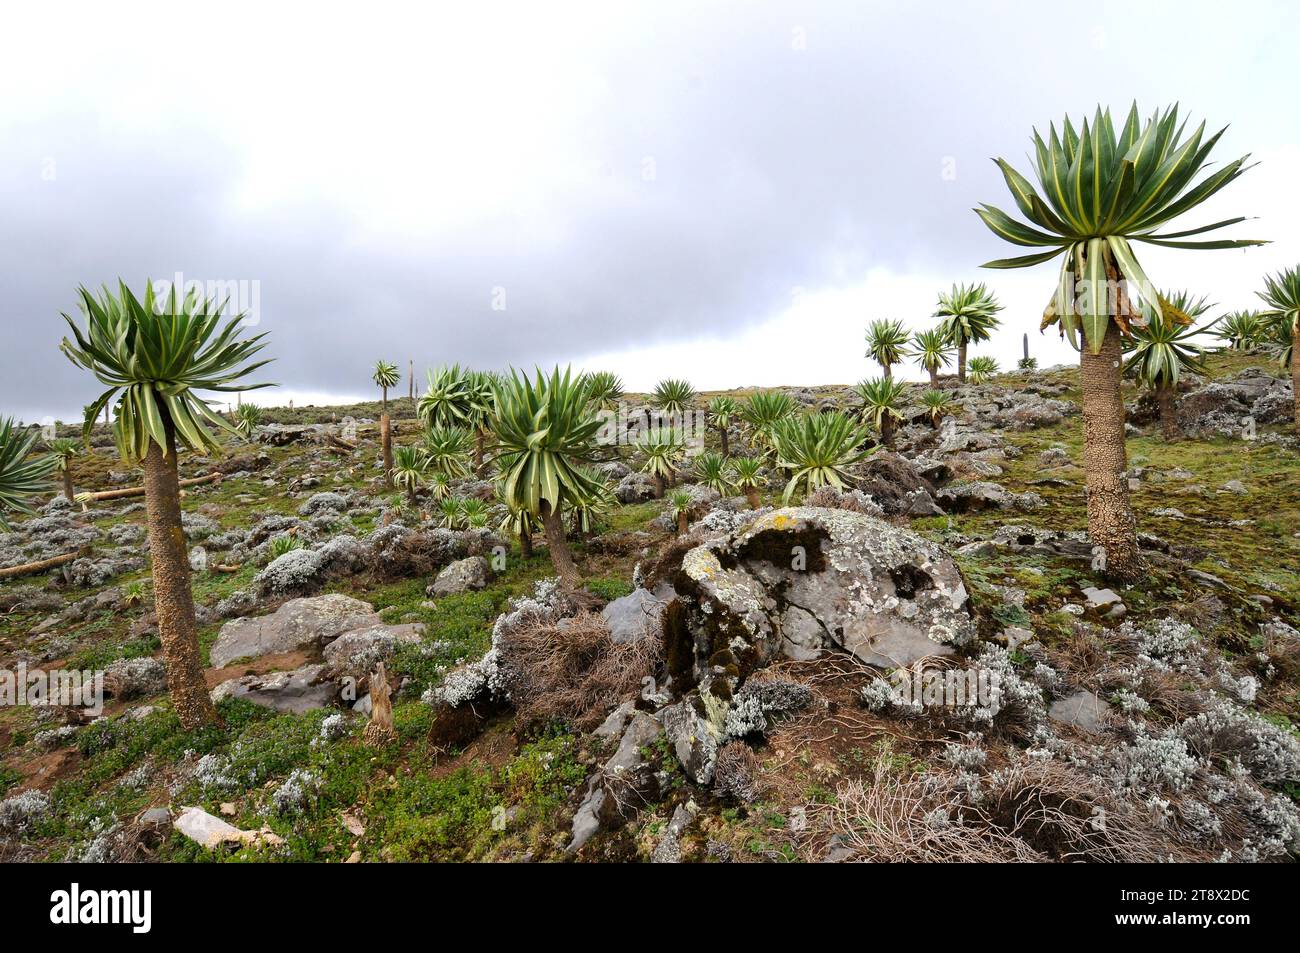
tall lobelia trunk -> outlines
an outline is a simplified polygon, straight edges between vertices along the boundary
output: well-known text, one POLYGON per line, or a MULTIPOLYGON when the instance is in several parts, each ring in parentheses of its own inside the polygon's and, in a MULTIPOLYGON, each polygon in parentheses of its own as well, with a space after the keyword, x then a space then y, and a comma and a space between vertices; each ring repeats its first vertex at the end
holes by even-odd
POLYGON ((1297 434, 1300 434, 1300 318, 1297 318, 1292 328, 1292 347, 1291 374, 1295 406, 1295 427, 1297 434))
POLYGON ((540 515, 551 558, 558 575, 565 586, 572 590, 577 589, 582 581, 574 562, 565 535, 561 514, 552 510, 548 501, 544 500, 541 503, 540 515))
POLYGON ((685 535, 689 530, 688 512, 682 511, 677 514, 677 535, 685 535))
POLYGON ((530 559, 533 555, 533 547, 531 531, 525 526, 520 529, 518 536, 522 559, 530 559))
POLYGON ((930 385, 932 389, 937 389, 939 384, 937 365, 927 367, 930 380, 930 385))
POLYGON ((391 437, 391 421, 387 408, 387 389, 386 386, 383 390, 383 411, 381 415, 380 428, 385 484, 389 488, 393 488, 393 459, 391 437))
POLYGON ((654 498, 659 499, 663 498, 665 491, 665 480, 662 474, 655 471, 652 475, 654 494, 654 498))
POLYGON ((881 441, 888 448, 893 449, 894 445, 895 422, 893 416, 887 412, 881 415, 880 425, 881 441))
POLYGON ((1137 543, 1136 522, 1130 501, 1126 474, 1125 413, 1121 391, 1121 365, 1122 349, 1120 331, 1114 321, 1109 321, 1100 354, 1094 354, 1085 342, 1081 355, 1082 409, 1084 427, 1084 459, 1089 536, 1095 546, 1101 547, 1104 560, 1099 567, 1106 578, 1121 582, 1131 582, 1139 576, 1141 565, 1137 543))
POLYGON ((966 375, 967 353, 967 343, 964 341, 958 345, 958 378, 959 382, 964 384, 967 379, 966 375))
POLYGON ((475 444, 473 460, 473 468, 476 474, 481 476, 484 463, 487 433, 482 427, 476 428, 475 444))
POLYGON ((1161 382, 1156 388, 1156 398, 1163 436, 1166 441, 1175 441, 1178 436, 1178 430, 1175 400, 1175 388, 1167 382, 1161 382))
POLYGON ((151 442, 143 464, 147 524, 157 620, 170 694, 182 725, 187 730, 221 722, 207 690, 200 660, 187 547, 182 528, 175 439, 170 420, 164 420, 169 452, 165 455, 156 442, 151 442))
POLYGON ((718 423, 718 428, 720 440, 721 455, 725 457, 729 456, 728 430, 726 426, 718 423))
POLYGON ((891 364, 887 362, 882 362, 883 374, 884 379, 889 379, 892 377, 892 373, 891 364))
POLYGON ((758 489, 755 485, 747 485, 745 488, 745 495, 751 509, 758 509, 761 505, 761 501, 758 489))
POLYGON ((68 502, 74 502, 74 491, 73 480, 70 467, 66 463, 62 470, 62 479, 64 495, 68 502))

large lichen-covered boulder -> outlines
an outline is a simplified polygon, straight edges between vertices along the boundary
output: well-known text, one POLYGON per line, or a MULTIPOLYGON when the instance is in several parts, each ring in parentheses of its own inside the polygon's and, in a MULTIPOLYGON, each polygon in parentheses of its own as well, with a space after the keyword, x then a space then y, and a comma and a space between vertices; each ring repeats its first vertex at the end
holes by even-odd
POLYGON ((290 600, 269 615, 231 620, 222 627, 210 651, 210 662, 215 667, 223 667, 241 658, 250 658, 324 645, 346 632, 377 625, 383 622, 370 604, 341 594, 329 594, 290 600))
POLYGON ((669 664, 676 678, 685 677, 724 694, 752 671, 780 657, 810 658, 831 647, 843 648, 871 665, 890 668, 907 665, 923 657, 949 654, 975 638, 976 630, 970 598, 956 563, 940 547, 911 532, 868 515, 840 509, 799 507, 774 510, 742 530, 710 540, 686 553, 674 581, 681 598, 680 611, 669 613, 669 664))

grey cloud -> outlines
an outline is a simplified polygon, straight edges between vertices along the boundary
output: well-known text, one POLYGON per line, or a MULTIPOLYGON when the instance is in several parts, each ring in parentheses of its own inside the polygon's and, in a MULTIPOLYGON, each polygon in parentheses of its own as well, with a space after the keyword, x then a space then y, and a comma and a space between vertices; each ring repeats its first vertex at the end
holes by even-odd
MULTIPOLYGON (((1140 32, 1146 16, 1128 6, 1100 7, 1098 27, 1078 29, 1075 12, 1002 3, 911 5, 865 12, 862 3, 701 7, 690 14, 649 16, 638 38, 591 54, 609 92, 582 130, 590 173, 549 192, 533 214, 550 228, 510 216, 413 242, 362 236, 345 190, 262 217, 241 215, 230 200, 241 174, 238 123, 170 119, 146 136, 105 126, 90 88, 78 112, 56 103, 33 125, 6 128, 0 144, 0 319, 7 336, 0 362, 0 410, 29 417, 78 408, 95 394, 95 384, 56 350, 77 284, 184 275, 258 280, 274 380, 306 390, 365 392, 368 364, 380 355, 425 366, 451 360, 492 367, 573 359, 602 350, 738 331, 776 313, 789 302, 792 288, 850 283, 872 267, 936 269, 957 279, 980 278, 978 262, 1006 253, 968 210, 978 200, 1005 201, 1005 188, 987 156, 1023 157, 1030 126, 1104 100, 1121 109, 1135 95, 1148 107, 1179 96, 1156 66, 1173 61, 1206 64, 1215 40, 1144 33, 1141 57, 1102 30, 1121 9, 1140 32), (1073 36, 1075 55, 1097 57, 1098 70, 1065 65, 1048 37, 1073 36), (507 311, 491 310, 492 288, 505 287, 507 311), (54 181, 40 178, 46 156, 58 162, 54 181), (794 49, 795 29, 803 29, 807 49, 794 49), (947 159, 955 163, 956 179, 942 177, 947 159)), ((1188 78, 1197 114, 1223 121, 1255 108, 1204 80, 1188 78)), ((334 128, 305 130, 324 149, 348 127, 343 115, 334 128)), ((520 143, 518 175, 529 176, 528 143, 520 143)), ((456 129, 447 129, 443 148, 456 149, 456 129)))

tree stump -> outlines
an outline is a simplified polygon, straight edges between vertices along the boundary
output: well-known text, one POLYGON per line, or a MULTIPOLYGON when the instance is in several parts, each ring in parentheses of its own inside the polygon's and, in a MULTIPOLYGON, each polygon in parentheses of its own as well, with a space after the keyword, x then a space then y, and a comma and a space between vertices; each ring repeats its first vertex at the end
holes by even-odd
POLYGON ((384 663, 380 661, 376 670, 369 677, 371 705, 371 719, 364 732, 364 740, 368 745, 380 747, 396 740, 396 733, 393 724, 393 717, 391 699, 391 692, 388 682, 384 663))

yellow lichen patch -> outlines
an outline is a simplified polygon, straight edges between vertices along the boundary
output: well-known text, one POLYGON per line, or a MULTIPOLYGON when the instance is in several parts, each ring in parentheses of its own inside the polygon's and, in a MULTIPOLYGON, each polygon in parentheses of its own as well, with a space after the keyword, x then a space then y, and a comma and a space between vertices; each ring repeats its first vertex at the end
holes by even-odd
POLYGON ((721 571, 721 565, 717 557, 707 549, 697 548, 688 552, 683 560, 683 569, 691 578, 700 579, 710 579, 721 571))
POLYGON ((790 514, 788 510, 782 510, 762 516, 752 527, 751 534, 771 529, 782 531, 790 530, 798 524, 798 520, 790 514))

